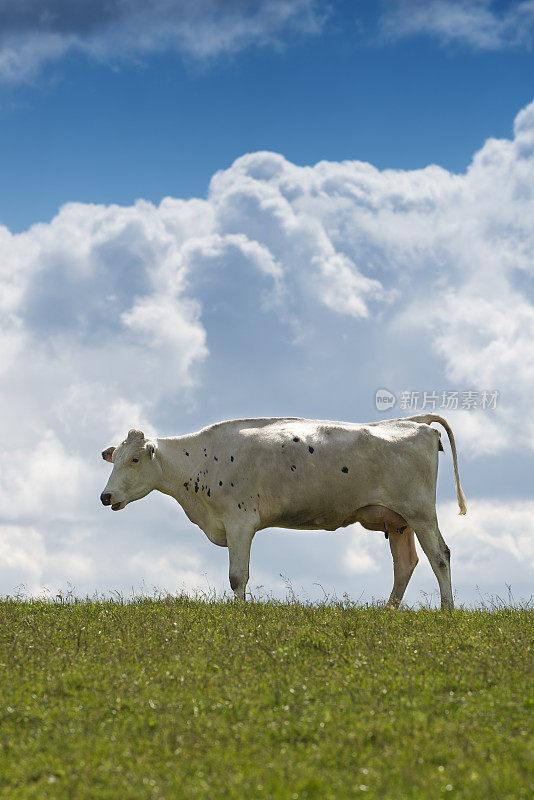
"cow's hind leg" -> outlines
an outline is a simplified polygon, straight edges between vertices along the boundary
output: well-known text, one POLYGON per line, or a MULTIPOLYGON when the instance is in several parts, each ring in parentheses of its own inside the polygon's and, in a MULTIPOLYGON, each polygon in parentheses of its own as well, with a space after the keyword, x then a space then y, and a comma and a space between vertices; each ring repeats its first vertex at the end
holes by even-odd
POLYGON ((235 595, 236 599, 245 601, 245 591, 249 576, 250 550, 255 531, 247 527, 236 526, 227 529, 226 537, 229 554, 229 579, 231 587, 235 595))
POLYGON ((388 605, 394 607, 398 607, 403 597, 407 586, 413 572, 418 562, 418 558, 415 546, 414 535, 414 530, 409 526, 402 532, 390 530, 388 534, 390 547, 393 560, 394 576, 394 583, 392 591, 388 601, 388 605))
POLYGON ((433 571, 437 578, 440 590, 442 609, 454 609, 451 581, 450 560, 450 551, 445 542, 438 527, 437 518, 434 516, 429 518, 409 519, 423 550, 428 558, 433 571))

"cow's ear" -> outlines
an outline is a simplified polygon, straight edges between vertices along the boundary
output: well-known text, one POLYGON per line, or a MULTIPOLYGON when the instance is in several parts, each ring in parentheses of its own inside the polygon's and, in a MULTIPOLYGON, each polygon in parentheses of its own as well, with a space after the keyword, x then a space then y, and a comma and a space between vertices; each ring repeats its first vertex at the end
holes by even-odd
POLYGON ((111 446, 102 451, 102 458, 106 461, 111 463, 112 461, 112 455, 116 448, 112 446, 111 446))
POLYGON ((149 441, 146 445, 146 449, 149 455, 150 459, 154 459, 156 451, 157 447, 156 443, 149 441))

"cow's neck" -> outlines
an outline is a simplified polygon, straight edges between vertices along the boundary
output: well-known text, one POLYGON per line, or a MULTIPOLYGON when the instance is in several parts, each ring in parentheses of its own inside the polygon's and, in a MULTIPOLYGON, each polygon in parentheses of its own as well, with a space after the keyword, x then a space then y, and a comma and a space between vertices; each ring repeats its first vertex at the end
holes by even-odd
POLYGON ((157 456, 162 470, 161 482, 154 488, 173 497, 184 506, 189 505, 193 496, 199 494, 195 490, 195 484, 199 483, 198 478, 205 468, 205 459, 203 451, 195 441, 195 436, 184 436, 180 437, 157 439, 157 456))

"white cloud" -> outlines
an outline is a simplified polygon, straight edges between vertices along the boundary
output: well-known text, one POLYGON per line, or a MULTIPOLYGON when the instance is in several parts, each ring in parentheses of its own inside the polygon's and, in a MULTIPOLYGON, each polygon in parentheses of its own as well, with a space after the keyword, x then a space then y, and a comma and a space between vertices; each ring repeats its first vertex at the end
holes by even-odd
MULTIPOLYGON (((121 321, 145 342, 150 335, 153 344, 163 348, 162 356, 165 360, 166 371, 188 376, 195 360, 206 355, 205 334, 198 322, 199 312, 199 305, 191 300, 178 302, 166 296, 154 296, 136 301, 132 308, 121 315, 121 321)), ((156 369, 156 376, 166 381, 167 375, 159 376, 156 369)))
POLYGON ((314 256, 311 260, 311 266, 318 270, 319 276, 317 292, 327 306, 334 311, 349 314, 355 317, 369 317, 369 309, 364 299, 368 296, 384 299, 385 294, 379 281, 364 277, 356 268, 349 258, 342 254, 333 254, 329 256, 314 256))
POLYGON ((214 570, 208 570, 199 557, 177 544, 153 545, 148 549, 139 543, 134 554, 124 554, 128 542, 124 539, 117 544, 101 536, 94 530, 86 530, 82 536, 59 538, 41 533, 33 527, 18 525, 0 525, 0 584, 4 592, 44 596, 72 590, 79 596, 93 595, 95 591, 107 594, 118 591, 127 596, 136 593, 173 592, 186 591, 190 593, 216 586, 222 591, 221 575, 214 570))
POLYGON ((55 61, 63 56, 76 45, 76 40, 69 36, 65 36, 59 33, 43 33, 31 32, 23 35, 17 34, 0 36, 0 81, 7 83, 17 83, 33 79, 38 72, 45 64, 55 61))
MULTIPOLYGON (((176 52, 188 62, 205 64, 223 56, 231 56, 251 47, 283 48, 290 36, 314 36, 322 32, 328 19, 336 14, 335 5, 318 0, 153 0, 149 5, 141 0, 124 0, 120 3, 101 0, 78 0, 74 3, 63 0, 50 0, 44 10, 38 0, 15 3, 10 0, 0 0, 2 27, 0 34, 0 81, 13 84, 34 80, 41 70, 71 53, 81 54, 93 60, 114 65, 126 61, 138 63, 156 53, 176 52)), ((379 23, 382 43, 419 34, 434 36, 443 44, 460 43, 476 50, 531 49, 534 38, 534 0, 518 0, 503 6, 495 0, 383 0, 379 23)))
POLYGON ((148 588, 160 592, 171 592, 184 591, 194 594, 203 588, 206 592, 211 587, 221 584, 220 576, 210 575, 212 581, 210 585, 207 580, 207 571, 199 556, 192 553, 186 548, 175 545, 166 547, 156 554, 151 550, 145 548, 138 551, 128 559, 128 567, 134 585, 141 585, 144 581, 148 588))
POLYGON ((443 44, 458 43, 467 45, 477 50, 497 50, 520 47, 531 49, 534 35, 534 2, 527 0, 509 3, 503 8, 493 0, 401 0, 387 3, 381 22, 382 32, 387 39, 396 39, 416 34, 428 34, 437 37, 443 44))
POLYGON ((531 577, 534 570, 534 544, 531 532, 531 522, 534 506, 534 501, 502 500, 497 501, 481 498, 470 502, 467 516, 460 518, 453 503, 442 504, 438 511, 441 529, 451 549, 453 570, 458 584, 501 585, 520 583, 524 586, 532 588, 531 577))
POLYGON ((1 525, 0 530, 0 578, 2 582, 2 590, 12 592, 18 587, 23 585, 31 592, 38 591, 42 588, 39 582, 41 574, 45 551, 42 536, 30 526, 1 525))
POLYGON ((365 534, 360 526, 351 526, 350 535, 350 542, 347 547, 344 555, 343 564, 345 570, 348 574, 359 575, 366 575, 377 572, 379 568, 378 562, 376 559, 378 547, 381 543, 378 536, 371 538, 365 534), (375 559, 369 551, 372 547, 375 559))
MULTIPOLYGON (((453 175, 434 165, 418 171, 380 170, 362 162, 323 163, 300 168, 276 153, 249 153, 213 177, 206 200, 166 199, 158 206, 141 200, 131 207, 66 204, 52 221, 16 235, 0 227, 0 349, 2 441, 0 451, 0 521, 42 537, 47 553, 58 526, 67 525, 74 544, 66 549, 75 557, 80 529, 126 530, 138 518, 140 537, 130 555, 133 561, 154 529, 170 531, 154 550, 164 554, 174 526, 159 498, 134 505, 134 516, 118 522, 97 505, 105 478, 99 450, 121 439, 130 426, 171 435, 227 416, 278 414, 369 416, 367 402, 377 386, 425 388, 495 389, 501 392, 497 411, 449 412, 468 478, 476 482, 477 467, 470 468, 464 457, 470 453, 487 466, 498 452, 500 460, 534 451, 534 427, 529 401, 534 393, 534 231, 532 203, 534 180, 534 103, 517 114, 513 139, 487 140, 464 175, 453 175)), ((340 557, 352 572, 382 579, 374 549, 357 545, 340 557)), ((193 544, 183 552, 194 559, 183 568, 184 581, 203 571, 193 544)), ((128 571, 99 575, 96 569, 85 582, 125 581, 128 571)), ((502 466, 495 490, 504 497, 513 489, 502 466)), ((28 580, 40 581, 42 576, 28 569, 28 580)))
MULTIPOLYGON (((51 410, 65 438, 76 442, 85 449, 93 446, 97 429, 109 437, 109 442, 119 442, 124 438, 125 432, 131 428, 142 429, 149 437, 157 434, 147 415, 148 409, 143 402, 133 402, 120 394, 120 387, 104 385, 98 381, 79 381, 65 385, 63 394, 51 410)), ((148 394, 150 385, 146 386, 148 394)))
POLYGON ((127 0, 111 3, 100 0, 72 3, 61 0, 50 0, 43 12, 42 4, 34 0, 19 4, 1 0, 2 28, 0 35, 0 80, 14 82, 32 79, 43 66, 71 52, 79 52, 99 61, 114 62, 125 59, 136 60, 157 52, 175 51, 186 58, 203 61, 227 54, 233 54, 251 46, 281 47, 287 32, 310 35, 320 32, 327 14, 326 10, 319 11, 317 0, 259 0, 253 3, 243 0, 155 0, 149 4, 140 0, 127 0))
POLYGON ((529 400, 534 384, 534 308, 532 301, 534 240, 531 198, 534 181, 534 106, 529 106, 517 116, 514 140, 489 140, 475 157, 466 175, 451 175, 437 166, 413 172, 382 171, 357 163, 319 164, 312 168, 298 168, 273 155, 256 154, 239 159, 231 169, 213 178, 211 196, 225 230, 239 229, 267 244, 282 264, 291 261, 286 280, 289 288, 305 286, 319 293, 324 303, 337 311, 365 317, 385 309, 398 333, 407 328, 429 332, 435 353, 446 366, 446 378, 466 387, 501 391, 500 412, 487 420, 495 435, 481 439, 473 427, 472 448, 500 448, 526 439, 531 448, 533 431, 528 419, 529 400), (368 306, 373 297, 383 302, 368 306), (337 249, 335 256, 329 256, 329 248, 337 249))
POLYGON ((338 202, 335 198, 328 197, 322 186, 321 163, 314 168, 297 167, 275 153, 256 153, 240 157, 229 170, 214 175, 210 187, 210 199, 216 210, 220 227, 227 234, 243 233, 267 247, 284 270, 286 299, 300 302, 300 298, 314 296, 329 307, 355 317, 369 316, 369 301, 387 301, 387 295, 379 281, 363 274, 348 253, 337 250, 330 231, 326 229, 328 214, 338 202), (323 197, 329 210, 314 207, 315 196, 323 197))
MULTIPOLYGON (((2 591, 14 594, 20 586, 33 595, 68 591, 72 586, 78 596, 117 591, 129 597, 132 592, 191 592, 227 591, 227 552, 211 546, 198 530, 191 541, 177 508, 169 507, 168 513, 157 512, 153 500, 134 512, 137 526, 144 527, 144 534, 133 535, 131 514, 110 533, 101 523, 98 528, 81 527, 75 535, 69 532, 40 531, 33 525, 0 524, 0 586, 2 591), (158 527, 172 524, 172 537, 150 536, 150 520, 153 525, 155 512, 158 527)), ((264 594, 286 597, 287 580, 298 596, 321 598, 324 593, 341 597, 346 593, 354 600, 387 599, 394 581, 390 549, 382 534, 365 531, 358 525, 335 533, 315 533, 268 531, 258 534, 252 548, 250 590, 256 596, 264 594)), ((474 603, 498 595, 507 600, 507 585, 511 587, 517 601, 531 597, 534 553, 530 529, 534 508, 533 501, 499 501, 481 498, 470 503, 467 515, 460 517, 455 503, 443 503, 437 508, 440 528, 450 548, 453 584, 458 603, 474 603)), ((415 605, 429 595, 439 604, 436 579, 416 539, 419 562, 409 585, 405 601, 415 605)))
POLYGON ((62 518, 66 514, 77 514, 77 503, 82 487, 82 476, 85 468, 81 458, 67 453, 53 431, 48 430, 33 444, 30 450, 9 448, 0 452, 0 471, 4 477, 0 490, 0 506, 2 517, 10 519, 19 519, 23 515, 35 520, 44 509, 53 508, 57 517, 62 518))

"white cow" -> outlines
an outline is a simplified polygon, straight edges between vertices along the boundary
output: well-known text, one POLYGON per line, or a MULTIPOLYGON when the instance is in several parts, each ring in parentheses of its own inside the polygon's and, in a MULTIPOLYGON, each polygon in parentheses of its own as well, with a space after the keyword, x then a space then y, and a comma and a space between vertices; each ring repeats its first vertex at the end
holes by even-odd
POLYGON ((466 514, 465 498, 460 485, 454 436, 445 419, 432 413, 413 417, 365 424, 286 418, 259 418, 220 422, 189 435, 150 440, 139 430, 130 430, 126 439, 117 447, 109 447, 101 454, 114 468, 100 499, 116 511, 156 489, 177 499, 190 520, 199 526, 213 543, 229 549, 229 581, 237 598, 244 600, 248 580, 251 543, 256 532, 267 527, 332 530, 358 522, 366 528, 384 532, 389 541, 394 563, 394 586, 388 603, 398 607, 418 560, 415 549, 414 530, 439 582, 442 608, 453 608, 450 572, 450 552, 439 531, 436 513, 436 492, 438 450, 442 449, 439 432, 428 426, 435 421, 444 427, 450 440, 460 514, 466 514))

